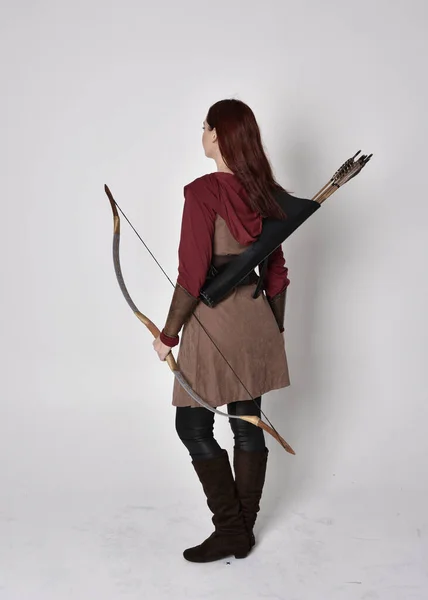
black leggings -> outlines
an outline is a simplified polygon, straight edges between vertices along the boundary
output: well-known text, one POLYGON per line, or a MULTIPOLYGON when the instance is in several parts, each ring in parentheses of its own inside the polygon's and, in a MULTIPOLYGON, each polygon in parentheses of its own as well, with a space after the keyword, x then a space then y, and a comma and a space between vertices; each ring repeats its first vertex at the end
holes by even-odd
MULTIPOLYGON (((176 407, 176 432, 188 450, 192 460, 198 460, 217 457, 223 452, 215 438, 213 432, 215 414, 202 407, 176 407)), ((260 451, 265 449, 265 442, 263 430, 243 420, 231 418, 229 422, 234 436, 234 444, 237 448, 248 451, 260 451)), ((255 398, 257 405, 251 400, 232 402, 227 405, 228 415, 253 415, 260 416, 261 397, 255 398)))

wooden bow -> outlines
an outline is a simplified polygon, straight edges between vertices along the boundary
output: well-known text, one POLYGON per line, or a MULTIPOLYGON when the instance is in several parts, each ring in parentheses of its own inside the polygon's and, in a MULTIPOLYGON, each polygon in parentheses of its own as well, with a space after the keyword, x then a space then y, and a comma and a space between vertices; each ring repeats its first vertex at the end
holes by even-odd
MULTIPOLYGON (((166 356, 166 361, 170 369, 179 383, 192 398, 201 406, 214 413, 230 419, 231 418, 240 419, 261 428, 277 440, 284 449, 291 454, 296 454, 291 447, 277 431, 274 427, 267 424, 259 417, 252 415, 230 415, 212 407, 199 396, 192 388, 179 369, 171 350, 171 352, 166 356)), ((120 262, 120 219, 117 208, 124 214, 114 199, 107 185, 105 185, 105 191, 109 199, 113 213, 114 223, 113 250, 113 259, 116 276, 121 290, 128 304, 136 316, 149 330, 155 339, 160 336, 160 329, 145 315, 136 306, 129 293, 123 278, 120 262)))

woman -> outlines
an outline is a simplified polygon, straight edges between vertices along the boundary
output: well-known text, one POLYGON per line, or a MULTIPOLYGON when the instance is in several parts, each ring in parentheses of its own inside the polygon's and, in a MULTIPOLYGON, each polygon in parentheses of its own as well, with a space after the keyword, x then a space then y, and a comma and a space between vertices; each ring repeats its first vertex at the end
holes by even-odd
MULTIPOLYGON (((180 237, 178 278, 167 319, 161 335, 153 344, 161 361, 179 341, 179 333, 184 324, 177 361, 181 371, 193 389, 213 407, 227 404, 228 414, 260 416, 261 396, 268 391, 289 386, 289 377, 283 337, 286 288, 289 283, 281 246, 269 257, 263 283, 264 292, 254 299, 257 278, 249 276, 221 302, 211 309, 199 300, 199 294, 212 265, 219 268, 254 242, 260 234, 263 217, 285 218, 272 196, 273 190, 278 187, 262 145, 259 128, 252 110, 241 101, 229 99, 218 102, 211 107, 204 122, 202 141, 206 157, 214 159, 218 171, 201 177, 184 187, 185 199, 180 237), (193 314, 197 316, 210 336, 202 328, 193 314)), ((234 436, 234 480, 227 451, 221 448, 213 436, 214 414, 198 405, 175 380, 172 403, 176 408, 176 430, 188 451, 207 498, 207 504, 213 513, 214 533, 201 544, 183 552, 188 561, 207 562, 233 555, 243 559, 255 544, 253 532, 265 478, 268 453, 262 429, 238 419, 229 419, 234 436)))

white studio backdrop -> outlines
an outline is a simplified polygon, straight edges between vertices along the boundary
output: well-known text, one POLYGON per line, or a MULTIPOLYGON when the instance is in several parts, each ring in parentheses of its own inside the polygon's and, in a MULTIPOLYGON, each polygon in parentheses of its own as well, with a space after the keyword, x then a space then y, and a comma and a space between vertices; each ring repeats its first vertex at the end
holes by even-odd
MULTIPOLYGON (((55 1, 1 3, 1 180, 2 232, 0 482, 0 599, 15 600, 150 598, 269 598, 313 600, 357 598, 399 600, 428 597, 427 442, 427 203, 425 195, 427 132, 427 4, 422 1, 362 1, 357 4, 315 1, 219 2, 55 1), (362 173, 331 197, 284 245, 291 281, 286 308, 286 344, 293 386, 266 395, 263 409, 298 454, 292 458, 269 438, 270 462, 258 529, 261 544, 247 560, 196 567, 183 561, 181 551, 211 533, 208 510, 188 456, 176 434, 171 399, 173 376, 153 352, 150 334, 131 313, 116 283, 111 256, 112 213, 102 187, 105 182, 171 279, 175 281, 184 185, 216 167, 204 157, 201 144, 202 122, 211 103, 228 96, 242 99, 254 109, 277 178, 289 191, 311 198, 345 160, 358 150, 375 154, 362 173)), ((122 267, 129 290, 140 309, 162 328, 174 290, 122 217, 122 267)), ((230 451, 233 440, 226 419, 216 421, 218 440, 230 451)))

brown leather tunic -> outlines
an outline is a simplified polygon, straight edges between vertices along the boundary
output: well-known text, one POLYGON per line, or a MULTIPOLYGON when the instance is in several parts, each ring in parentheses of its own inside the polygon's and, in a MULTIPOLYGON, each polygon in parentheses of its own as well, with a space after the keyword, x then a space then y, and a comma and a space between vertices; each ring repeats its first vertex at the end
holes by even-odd
MULTIPOLYGON (((252 284, 237 288, 225 299, 213 308, 208 307, 200 301, 194 313, 205 327, 253 397, 260 396, 270 391, 288 386, 290 382, 283 335, 280 331, 264 293, 256 299, 252 298, 256 285, 252 284)), ((211 406, 216 407, 235 401, 248 400, 250 396, 193 315, 183 327, 177 361, 180 369, 192 388, 211 406)), ((215 227, 213 241, 213 255, 239 254, 247 248, 237 242, 231 234, 224 219, 217 214, 215 220, 215 227)), ((175 380, 174 383, 172 405, 177 406, 199 406, 175 380)))

